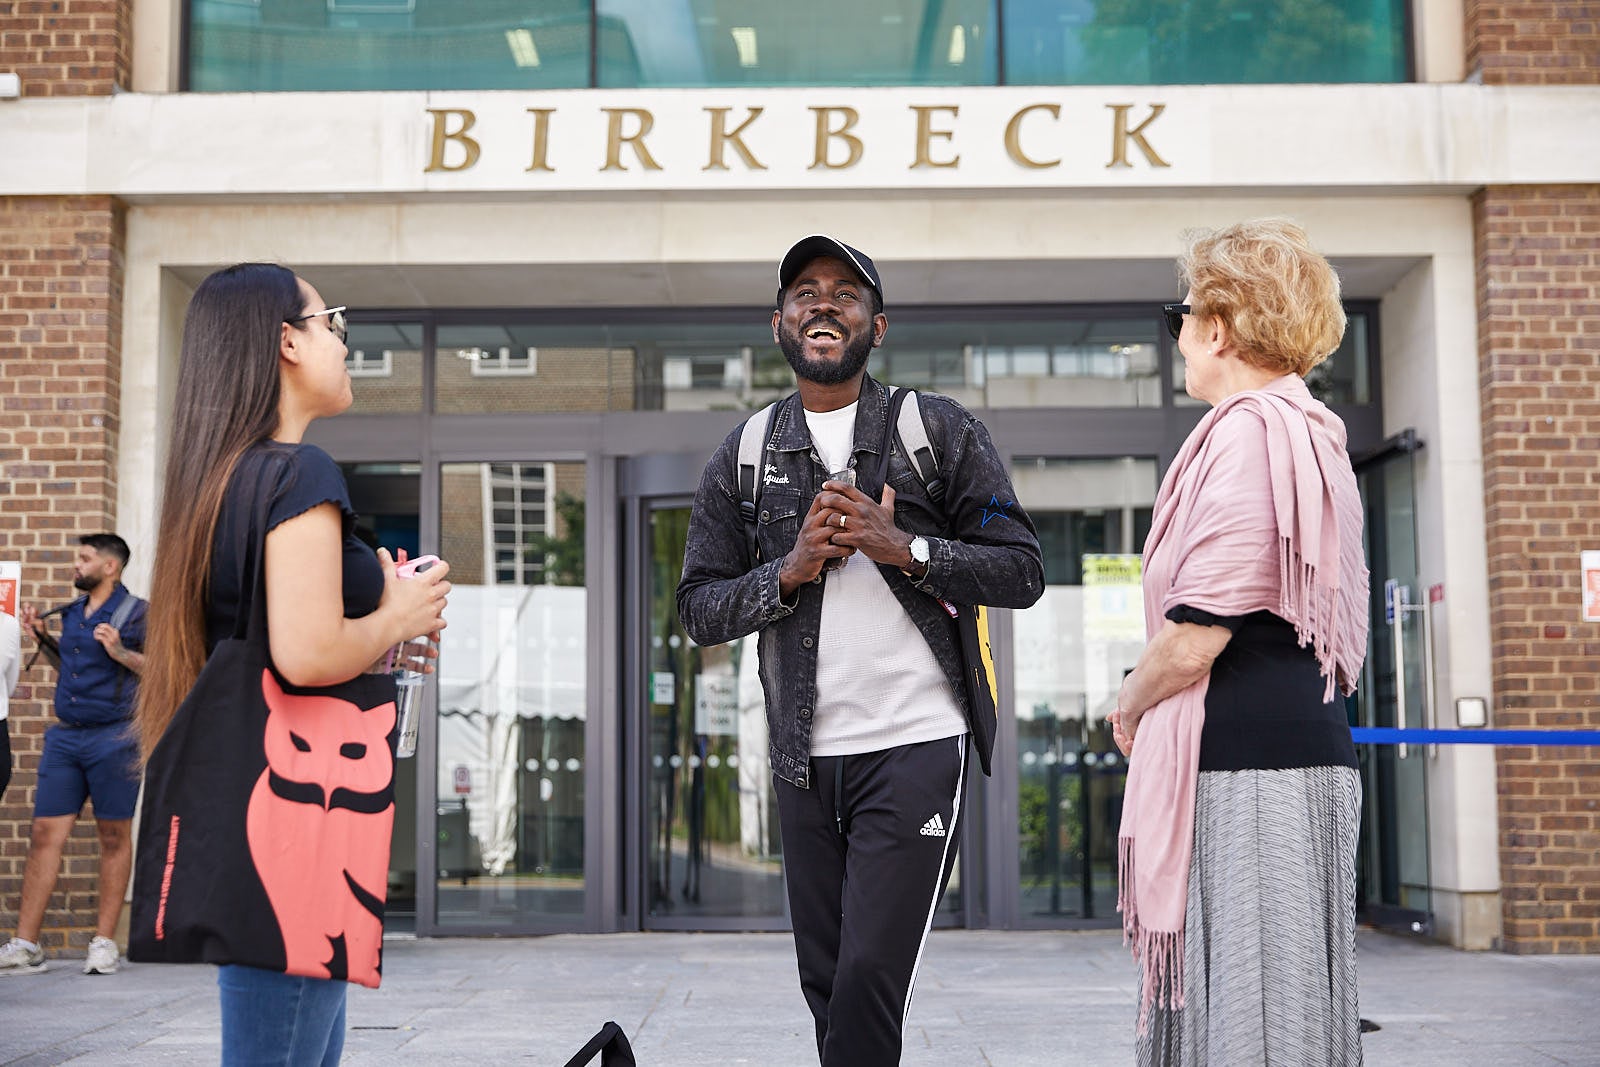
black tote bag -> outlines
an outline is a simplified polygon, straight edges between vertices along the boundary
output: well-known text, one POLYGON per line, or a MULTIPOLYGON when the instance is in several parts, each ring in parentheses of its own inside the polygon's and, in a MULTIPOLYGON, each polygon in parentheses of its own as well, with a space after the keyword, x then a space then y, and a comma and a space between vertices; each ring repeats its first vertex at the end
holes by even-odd
MULTIPOLYGON (((257 492, 260 508, 251 530, 253 567, 250 594, 240 598, 240 626, 214 649, 147 764, 135 862, 128 956, 138 962, 241 964, 294 975, 350 981, 377 988, 381 975, 382 928, 394 810, 395 687, 388 675, 362 675, 333 687, 297 688, 284 683, 271 664, 267 638, 263 560, 268 493, 257 492)), ((264 474, 257 486, 274 484, 264 474)))

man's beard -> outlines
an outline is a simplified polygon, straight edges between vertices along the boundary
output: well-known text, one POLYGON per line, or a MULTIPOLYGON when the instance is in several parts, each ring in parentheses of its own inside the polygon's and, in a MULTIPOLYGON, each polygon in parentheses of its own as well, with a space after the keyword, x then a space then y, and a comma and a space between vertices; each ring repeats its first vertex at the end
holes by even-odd
POLYGON ((98 577, 91 577, 83 575, 75 575, 73 582, 74 587, 80 591, 89 592, 95 589, 100 583, 101 579, 98 577))
MULTIPOLYGON (((839 362, 807 358, 804 352, 804 341, 799 330, 779 329, 779 345, 788 362, 798 378, 822 385, 833 385, 848 381, 861 371, 870 357, 873 346, 870 332, 854 338, 849 341, 839 362)), ((821 322, 837 323, 827 319, 814 319, 808 326, 821 322)))

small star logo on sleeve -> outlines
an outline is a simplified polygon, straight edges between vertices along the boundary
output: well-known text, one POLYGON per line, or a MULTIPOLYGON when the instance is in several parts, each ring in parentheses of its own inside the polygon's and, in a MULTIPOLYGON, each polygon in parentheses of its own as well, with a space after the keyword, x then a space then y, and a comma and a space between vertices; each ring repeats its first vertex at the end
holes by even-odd
POLYGON ((982 517, 980 528, 986 527, 990 520, 997 517, 1006 517, 1007 510, 1015 503, 1011 499, 1002 503, 998 499, 998 495, 992 495, 988 506, 981 509, 982 517))

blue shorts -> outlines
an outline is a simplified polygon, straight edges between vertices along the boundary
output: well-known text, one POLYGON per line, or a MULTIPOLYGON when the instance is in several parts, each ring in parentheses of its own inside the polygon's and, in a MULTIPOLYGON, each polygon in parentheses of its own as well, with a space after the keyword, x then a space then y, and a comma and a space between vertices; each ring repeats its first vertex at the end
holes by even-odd
POLYGON ((70 727, 58 723, 46 731, 38 770, 34 818, 79 814, 86 799, 92 797, 96 819, 125 820, 133 817, 139 789, 137 744, 126 721, 102 725, 70 727))

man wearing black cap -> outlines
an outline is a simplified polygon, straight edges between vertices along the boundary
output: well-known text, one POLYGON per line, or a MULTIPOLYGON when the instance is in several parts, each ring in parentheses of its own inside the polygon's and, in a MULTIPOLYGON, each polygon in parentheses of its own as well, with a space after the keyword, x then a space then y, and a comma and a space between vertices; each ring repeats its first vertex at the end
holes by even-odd
POLYGON ((866 362, 887 333, 881 278, 869 257, 833 238, 817 235, 798 241, 781 260, 773 334, 798 378, 798 392, 777 403, 766 426, 758 474, 757 506, 741 515, 740 428, 729 435, 707 466, 695 499, 677 602, 688 635, 701 645, 722 644, 756 632, 802 991, 814 1016, 823 1067, 898 1064, 906 1012, 925 938, 954 864, 967 768, 967 725, 960 652, 946 602, 1026 608, 1043 592, 1042 560, 1033 528, 982 423, 949 398, 924 393, 918 398, 944 494, 938 503, 897 447, 880 481, 880 460, 889 441, 890 391, 866 373, 866 362))

